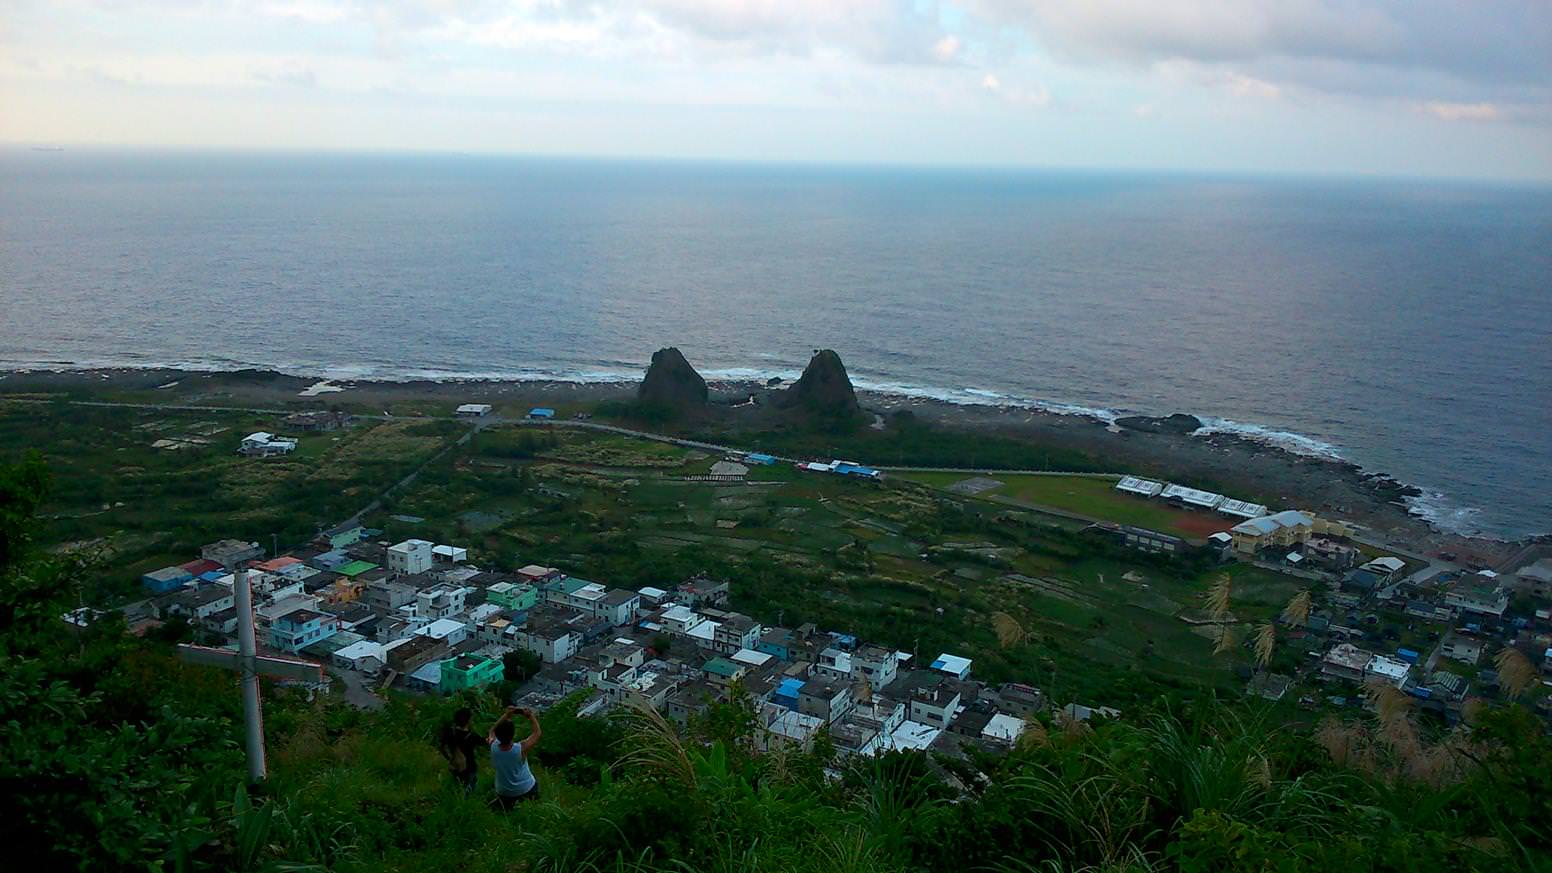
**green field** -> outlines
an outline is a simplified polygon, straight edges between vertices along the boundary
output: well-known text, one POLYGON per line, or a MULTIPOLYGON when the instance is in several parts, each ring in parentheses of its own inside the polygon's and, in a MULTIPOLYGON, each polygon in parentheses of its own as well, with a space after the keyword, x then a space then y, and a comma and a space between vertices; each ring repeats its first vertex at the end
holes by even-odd
POLYGON ((925 472, 898 473, 891 475, 942 489, 973 478, 988 478, 1003 482, 1001 486, 977 493, 980 499, 1008 501, 1035 507, 1046 507, 1095 519, 1136 526, 1196 539, 1231 527, 1235 520, 1214 514, 1174 508, 1161 502, 1118 492, 1113 479, 1081 476, 1044 475, 1004 475, 991 471, 984 474, 925 472))
POLYGON ((0 459, 13 462, 35 448, 47 460, 54 482, 44 508, 44 534, 55 547, 75 547, 101 560, 88 574, 89 587, 107 599, 137 595, 140 573, 196 557, 200 544, 232 536, 271 544, 297 544, 364 507, 382 491, 464 431, 461 425, 445 421, 362 422, 343 431, 301 436, 298 450, 290 456, 263 459, 239 457, 235 452, 241 436, 257 430, 284 432, 277 418, 238 412, 182 412, 0 402, 0 459), (155 448, 158 441, 178 444, 179 448, 155 448))
MULTIPOLYGON (((464 445, 451 446, 467 425, 449 420, 365 421, 343 432, 306 436, 295 456, 263 460, 240 458, 233 451, 238 436, 253 429, 279 430, 275 421, 247 413, 195 413, 0 403, 0 435, 12 456, 33 445, 42 448, 56 479, 46 531, 50 544, 91 545, 107 559, 89 571, 97 592, 108 599, 135 596, 140 572, 193 557, 201 543, 230 536, 294 547, 366 505, 411 470, 420 469, 412 485, 392 493, 367 521, 391 540, 413 536, 468 546, 483 564, 500 568, 540 562, 616 586, 673 585, 700 571, 734 580, 735 606, 768 623, 815 623, 931 657, 948 650, 972 657, 982 678, 1056 681, 1066 694, 1116 700, 1155 693, 1159 684, 1231 686, 1235 656, 1213 656, 1211 640, 1178 617, 1197 606, 1214 568, 1201 564, 1166 564, 1081 535, 1079 524, 1020 506, 1045 506, 1178 532, 1184 513, 1114 493, 1108 480, 1073 477, 1007 477, 996 491, 972 498, 907 483, 875 483, 797 472, 787 465, 751 468, 747 484, 689 481, 720 459, 708 453, 625 436, 564 428, 490 427, 464 445), (179 439, 209 431, 209 441, 174 450, 151 448, 158 439, 179 439), (1009 618, 1021 632, 1017 641, 998 637, 1009 618)), ((1297 589, 1297 580, 1253 568, 1235 568, 1238 620, 1265 620, 1297 589)), ((967 477, 956 474, 912 474, 915 483, 944 487, 967 477)))
MULTIPOLYGON (((466 545, 508 567, 540 562, 619 586, 671 585, 698 571, 721 574, 735 581, 735 606, 771 623, 815 622, 930 656, 949 649, 977 659, 976 674, 993 679, 1054 675, 1071 693, 1122 696, 1157 683, 1229 685, 1231 656, 1214 656, 1212 641, 1176 616, 1197 606, 1213 569, 1163 566, 1080 537, 1072 524, 994 500, 975 500, 936 491, 799 473, 784 465, 751 468, 749 485, 683 481, 717 460, 703 453, 615 435, 546 428, 544 446, 528 446, 526 458, 499 457, 530 437, 532 428, 487 429, 474 444, 431 467, 374 522, 391 537, 418 536, 466 545), (998 641, 993 615, 1010 615, 1026 634, 1015 646, 998 641), (394 514, 423 517, 418 525, 394 520, 394 514)), ((1113 495, 1109 481, 1068 477, 1012 477, 999 497, 1083 511, 1127 506, 1127 523, 1159 525, 1185 513, 1113 495)), ((1245 596, 1234 615, 1244 622, 1267 619, 1300 587, 1293 578, 1248 567, 1232 569, 1245 596)), ((965 475, 913 474, 924 484, 951 484, 965 475)))

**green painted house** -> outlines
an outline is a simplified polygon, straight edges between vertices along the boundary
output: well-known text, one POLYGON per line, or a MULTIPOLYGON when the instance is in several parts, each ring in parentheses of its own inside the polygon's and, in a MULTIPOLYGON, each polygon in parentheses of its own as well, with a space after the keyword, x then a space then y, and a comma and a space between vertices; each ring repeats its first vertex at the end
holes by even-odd
POLYGON ((503 680, 503 664, 501 660, 471 655, 464 655, 441 662, 439 688, 444 693, 454 693, 466 689, 483 687, 503 680))
POLYGON ((365 537, 365 529, 360 523, 345 523, 324 532, 321 537, 329 543, 331 550, 337 550, 362 541, 365 537))
POLYGON ((525 583, 500 582, 490 585, 487 589, 487 601, 509 609, 524 611, 534 608, 537 603, 538 591, 534 586, 525 583))

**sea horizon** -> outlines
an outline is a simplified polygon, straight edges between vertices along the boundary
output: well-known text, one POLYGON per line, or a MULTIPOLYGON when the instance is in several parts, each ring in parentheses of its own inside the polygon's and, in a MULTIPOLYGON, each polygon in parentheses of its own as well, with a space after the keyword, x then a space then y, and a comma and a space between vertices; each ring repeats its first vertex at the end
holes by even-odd
POLYGON ((813 347, 836 347, 861 388, 882 393, 1096 415, 1193 413, 1212 426, 1358 465, 1423 489, 1415 508, 1444 529, 1511 539, 1552 531, 1552 475, 1544 461, 1552 378, 1536 356, 1552 336, 1551 255, 1534 244, 1552 234, 1552 188, 1495 182, 1079 169, 900 167, 392 153, 118 149, 0 152, 0 178, 12 194, 0 207, 0 296, 12 316, 0 330, 0 368, 265 368, 314 378, 623 381, 639 377, 653 348, 677 344, 703 373, 795 377, 813 347))

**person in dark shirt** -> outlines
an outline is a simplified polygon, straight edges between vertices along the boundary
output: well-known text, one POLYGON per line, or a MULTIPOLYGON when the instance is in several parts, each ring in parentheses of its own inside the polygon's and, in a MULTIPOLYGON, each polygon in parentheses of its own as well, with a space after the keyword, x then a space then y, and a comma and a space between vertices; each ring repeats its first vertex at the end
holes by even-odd
POLYGON ((472 712, 468 707, 457 709, 451 723, 443 728, 439 746, 439 750, 448 763, 450 773, 466 794, 472 791, 477 779, 477 751, 483 750, 482 738, 471 728, 472 712))

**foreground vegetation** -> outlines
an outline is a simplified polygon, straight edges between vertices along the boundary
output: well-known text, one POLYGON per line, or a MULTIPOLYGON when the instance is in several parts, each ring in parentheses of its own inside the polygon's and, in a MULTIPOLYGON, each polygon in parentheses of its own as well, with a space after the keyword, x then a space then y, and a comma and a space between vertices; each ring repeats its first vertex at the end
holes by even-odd
POLYGON ((1267 721, 1265 712, 1199 695, 1191 702, 1168 692, 1127 713, 1125 721, 1063 727, 1035 720, 1012 752, 948 760, 913 752, 864 761, 838 762, 823 739, 808 751, 755 752, 749 710, 735 704, 715 709, 683 736, 651 713, 578 719, 571 704, 548 711, 535 761, 544 799, 503 815, 486 806, 489 773, 471 798, 454 789, 433 746, 437 730, 458 703, 475 705, 480 727, 490 723, 499 701, 396 698, 381 712, 354 711, 328 695, 313 699, 271 687, 266 711, 274 777, 259 795, 244 791, 234 679, 230 674, 180 665, 165 639, 135 639, 110 619, 78 634, 59 621, 64 580, 77 569, 36 549, 34 515, 48 481, 40 464, 0 470, 0 830, 15 869, 607 871, 1274 871, 1546 870, 1552 844, 1552 748, 1536 721, 1518 707, 1476 714, 1472 727, 1429 736, 1410 717, 1403 698, 1375 692, 1373 715, 1304 728, 1267 721))

